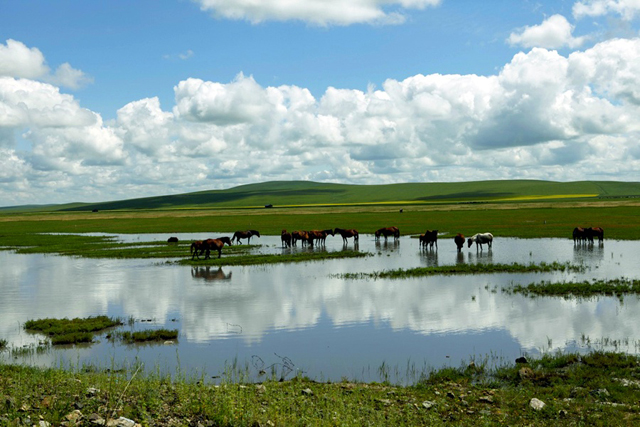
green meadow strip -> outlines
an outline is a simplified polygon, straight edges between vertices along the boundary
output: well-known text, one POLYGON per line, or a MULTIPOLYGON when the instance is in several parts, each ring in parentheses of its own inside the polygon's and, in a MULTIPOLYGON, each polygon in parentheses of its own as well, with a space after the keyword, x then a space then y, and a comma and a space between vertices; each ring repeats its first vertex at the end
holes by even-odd
POLYGON ((368 273, 343 273, 336 276, 346 279, 397 279, 438 275, 453 275, 505 273, 534 273, 559 271, 584 272, 587 268, 582 265, 577 265, 569 263, 557 263, 559 262, 547 263, 543 263, 537 264, 528 264, 528 265, 516 263, 508 264, 462 264, 446 266, 430 267, 423 267, 408 269, 399 269, 368 273))
POLYGON ((510 288, 503 288, 503 292, 514 294, 520 294, 531 297, 546 296, 552 296, 575 297, 584 298, 596 296, 612 296, 621 297, 628 294, 640 294, 640 280, 634 279, 618 278, 620 279, 586 281, 578 282, 549 282, 533 283, 525 286, 521 285, 516 285, 510 288))
POLYGON ((123 324, 121 320, 104 316, 94 316, 96 317, 65 319, 57 319, 49 318, 34 320, 30 320, 25 323, 24 328, 29 332, 34 332, 46 335, 50 338, 51 344, 56 345, 80 343, 88 343, 92 342, 94 333, 99 332, 112 327, 119 326, 123 324))
POLYGON ((132 332, 126 331, 115 334, 118 337, 126 344, 145 342, 175 340, 178 336, 178 330, 157 329, 159 330, 145 330, 132 332))
MULTIPOLYGON (((243 266, 269 264, 284 263, 292 263, 314 261, 321 261, 334 259, 351 258, 358 258, 373 255, 368 252, 362 252, 350 250, 330 252, 304 252, 292 254, 263 254, 235 256, 225 256, 227 248, 224 248, 222 258, 198 259, 192 260, 190 257, 176 262, 181 265, 206 266, 212 265, 215 266, 243 266)), ((215 251, 211 256, 215 256, 215 251)))

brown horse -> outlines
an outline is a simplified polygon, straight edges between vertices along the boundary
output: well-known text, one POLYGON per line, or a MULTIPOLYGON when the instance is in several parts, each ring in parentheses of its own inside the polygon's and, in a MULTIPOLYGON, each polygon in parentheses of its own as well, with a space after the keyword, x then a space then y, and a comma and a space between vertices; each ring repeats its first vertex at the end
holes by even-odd
POLYGON ((379 229, 375 232, 375 239, 378 241, 381 235, 385 238, 385 242, 387 240, 388 236, 393 236, 395 240, 399 239, 400 235, 399 229, 397 227, 393 226, 392 227, 388 227, 379 229))
POLYGON ((239 245, 240 243, 240 239, 247 239, 247 244, 250 244, 250 238, 253 236, 261 237, 259 231, 255 230, 247 230, 245 231, 236 231, 232 237, 231 240, 233 242, 234 238, 239 245))
POLYGON ((587 235, 588 233, 586 229, 581 227, 575 227, 572 234, 573 238, 574 244, 587 240, 589 238, 587 235))
POLYGON ((454 237, 454 241, 457 247, 458 252, 461 252, 465 242, 465 237, 463 234, 459 233, 454 237))
POLYGON ((334 234, 333 230, 312 230, 307 232, 308 236, 308 241, 311 247, 312 245, 313 247, 314 242, 318 242, 320 245, 324 245, 326 242, 326 238, 328 234, 334 235, 334 234))
POLYGON ((346 245, 348 243, 347 239, 349 238, 353 238, 354 239, 354 243, 358 241, 359 239, 359 234, 357 230, 353 229, 347 229, 335 228, 334 230, 334 234, 339 234, 341 235, 343 239, 343 243, 346 245))
POLYGON ((281 233, 281 242, 283 247, 291 247, 292 243, 292 235, 285 229, 283 229, 281 233))
POLYGON ((297 230, 292 232, 292 242, 293 246, 296 246, 296 241, 301 240, 303 245, 309 241, 309 236, 307 231, 299 230, 297 230))
POLYGON ((598 227, 592 227, 591 230, 590 237, 591 235, 591 241, 592 241, 594 236, 598 238, 599 243, 602 243, 604 239, 604 231, 602 228, 598 227))
POLYGON ((199 255, 201 255, 204 253, 205 249, 204 241, 195 241, 191 244, 190 248, 190 252, 192 255, 192 261, 195 258, 199 259, 199 255))
POLYGON ((208 239, 203 242, 203 244, 205 247, 205 259, 209 259, 211 251, 218 251, 219 257, 217 258, 221 258, 221 253, 224 243, 231 247, 232 243, 228 237, 221 237, 216 239, 208 239))
POLYGON ((420 245, 425 247, 425 248, 429 245, 432 250, 434 245, 434 242, 437 249, 437 244, 438 230, 427 230, 426 229, 425 234, 420 235, 420 245))

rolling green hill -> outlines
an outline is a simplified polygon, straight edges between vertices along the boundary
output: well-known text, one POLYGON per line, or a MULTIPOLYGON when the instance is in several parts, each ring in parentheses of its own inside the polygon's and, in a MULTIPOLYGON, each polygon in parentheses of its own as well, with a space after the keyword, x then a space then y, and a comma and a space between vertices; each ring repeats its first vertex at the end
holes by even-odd
POLYGON ((528 180, 502 180, 452 183, 411 183, 380 185, 353 185, 322 183, 306 181, 277 181, 239 186, 228 189, 98 203, 49 206, 42 210, 71 211, 104 210, 226 208, 240 208, 263 207, 270 204, 276 207, 285 207, 307 205, 347 205, 395 203, 399 204, 426 203, 454 203, 499 201, 525 201, 640 197, 640 182, 587 181, 575 182, 559 182, 528 180))

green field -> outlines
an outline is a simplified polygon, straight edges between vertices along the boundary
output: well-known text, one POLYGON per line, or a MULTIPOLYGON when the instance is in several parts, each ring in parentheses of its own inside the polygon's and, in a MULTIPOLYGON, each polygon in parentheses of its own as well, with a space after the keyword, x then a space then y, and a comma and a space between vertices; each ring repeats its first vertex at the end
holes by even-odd
POLYGON ((37 207, 5 208, 5 212, 30 211, 72 211, 162 209, 263 208, 268 204, 277 208, 310 206, 348 206, 374 204, 422 205, 427 204, 448 204, 482 202, 521 202, 547 200, 590 200, 640 198, 640 182, 592 181, 570 182, 560 182, 529 180, 502 180, 449 183, 408 183, 381 185, 351 185, 313 182, 309 181, 268 182, 234 187, 229 189, 97 203, 78 203, 37 207))

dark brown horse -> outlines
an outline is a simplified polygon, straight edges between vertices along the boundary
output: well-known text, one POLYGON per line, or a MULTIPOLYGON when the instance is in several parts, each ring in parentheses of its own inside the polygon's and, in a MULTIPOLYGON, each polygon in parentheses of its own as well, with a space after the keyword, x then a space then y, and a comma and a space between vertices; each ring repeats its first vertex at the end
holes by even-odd
POLYGON ((454 241, 457 247, 458 252, 461 252, 465 242, 465 237, 463 234, 459 233, 454 237, 454 241))
POLYGON ((604 231, 602 228, 598 227, 595 227, 591 228, 591 234, 590 232, 591 237, 591 241, 593 241, 593 237, 597 237, 600 244, 601 243, 602 243, 604 239, 604 231))
POLYGON ((335 228, 334 230, 334 234, 339 234, 341 235, 343 239, 343 243, 346 245, 348 243, 347 239, 349 238, 353 238, 355 244, 359 239, 359 234, 357 230, 353 229, 347 229, 335 228))
POLYGON ((247 239, 247 244, 250 244, 250 238, 253 236, 261 237, 259 231, 255 230, 247 230, 245 231, 236 231, 232 237, 231 240, 233 242, 234 238, 239 245, 240 243, 240 239, 247 239))
POLYGON ((292 232, 292 242, 293 246, 296 246, 296 241, 301 240, 303 245, 309 242, 309 235, 307 231, 299 230, 297 230, 292 232))
POLYGON ((199 260, 199 255, 203 254, 205 250, 204 241, 193 241, 190 247, 190 252, 192 255, 192 260, 197 257, 199 260))
POLYGON ((399 239, 400 235, 399 229, 397 227, 393 226, 392 227, 388 227, 379 229, 375 232, 375 239, 378 241, 381 235, 385 238, 385 242, 387 240, 388 236, 393 236, 395 240, 399 239))
POLYGON ((291 247, 292 243, 292 234, 286 231, 288 230, 284 229, 283 229, 281 233, 281 242, 283 247, 291 247))
POLYGON ((433 249, 434 243, 437 249, 437 244, 438 230, 426 230, 424 234, 420 235, 420 245, 425 247, 430 246, 431 249, 433 249))
POLYGON ((579 243, 588 239, 587 233, 588 235, 588 233, 586 229, 581 227, 575 227, 572 234, 573 238, 574 244, 579 243))

